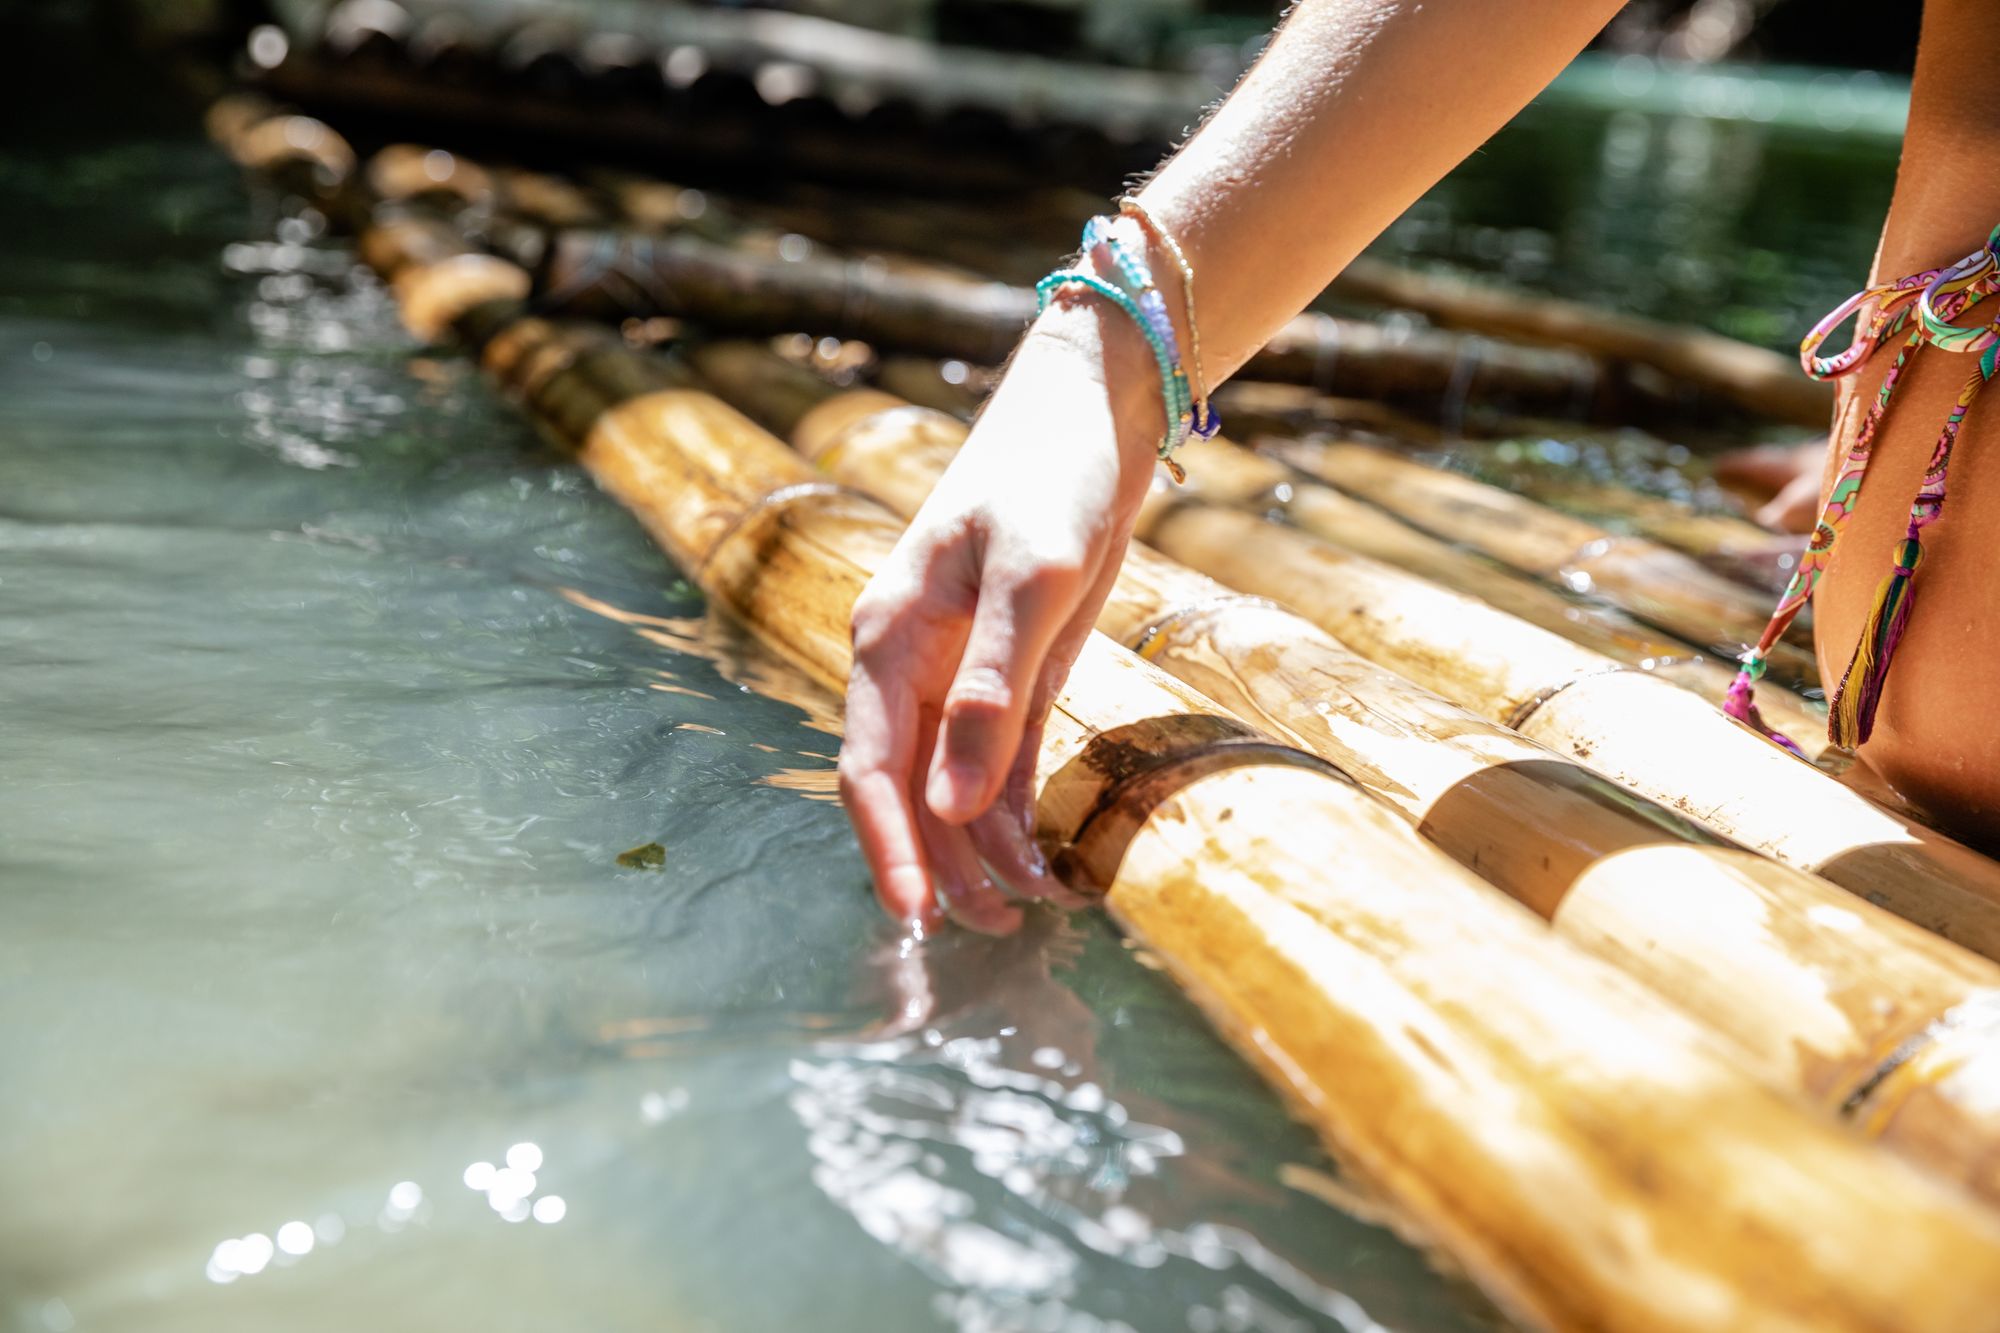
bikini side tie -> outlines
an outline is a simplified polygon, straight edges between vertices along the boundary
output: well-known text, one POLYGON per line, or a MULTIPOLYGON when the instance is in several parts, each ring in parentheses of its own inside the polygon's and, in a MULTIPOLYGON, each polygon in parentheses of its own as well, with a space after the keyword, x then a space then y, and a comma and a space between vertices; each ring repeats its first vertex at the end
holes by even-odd
POLYGON ((1816 379, 1833 379, 1852 373, 1887 339, 1909 330, 1849 449, 1807 547, 1765 631, 1742 659, 1742 668, 1726 695, 1724 711, 1796 754, 1800 748, 1764 723, 1754 703, 1754 683, 1764 674, 1767 654, 1811 599, 1840 532, 1855 507, 1882 420, 1914 350, 1927 344, 1952 352, 1977 354, 1976 370, 1965 383, 1937 439, 1890 573, 1880 586, 1852 658, 1830 703, 1829 736, 1833 744, 1852 749, 1869 739, 1891 661, 1907 627, 1913 603, 1912 581, 1923 557, 1921 533, 1942 514, 1950 456, 1966 412, 1995 369, 2000 355, 2000 320, 1967 326, 1954 322, 2000 287, 2000 226, 1980 249, 1951 265, 1859 291, 1825 316, 1803 339, 1799 353, 1805 373, 1816 379), (1848 347, 1830 358, 1815 355, 1822 343, 1848 318, 1857 318, 1856 336, 1848 347), (1874 312, 1862 323, 1859 312, 1872 302, 1874 312))

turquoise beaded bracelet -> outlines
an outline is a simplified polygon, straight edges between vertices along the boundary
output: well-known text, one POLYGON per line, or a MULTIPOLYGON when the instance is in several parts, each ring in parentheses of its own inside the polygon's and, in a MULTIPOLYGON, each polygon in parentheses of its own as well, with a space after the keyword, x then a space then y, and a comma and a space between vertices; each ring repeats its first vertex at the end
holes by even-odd
POLYGON ((1186 476, 1172 456, 1197 425, 1195 404, 1163 299, 1143 261, 1109 234, 1109 220, 1094 217, 1084 228, 1084 254, 1102 246, 1110 256, 1113 268, 1132 290, 1097 275, 1071 270, 1057 270, 1037 283, 1038 311, 1045 310, 1055 294, 1066 287, 1081 287, 1112 303, 1133 321, 1152 350, 1161 381, 1166 428, 1157 453, 1177 482, 1186 476))
POLYGON ((1185 437, 1186 383, 1184 374, 1179 373, 1166 346, 1149 326, 1136 300, 1120 287, 1098 276, 1070 271, 1058 271, 1047 276, 1037 284, 1038 310, 1044 310, 1055 293, 1064 287, 1081 286, 1110 302, 1131 318, 1151 347, 1162 382, 1167 431, 1159 447, 1160 459, 1172 465, 1172 454, 1185 437))

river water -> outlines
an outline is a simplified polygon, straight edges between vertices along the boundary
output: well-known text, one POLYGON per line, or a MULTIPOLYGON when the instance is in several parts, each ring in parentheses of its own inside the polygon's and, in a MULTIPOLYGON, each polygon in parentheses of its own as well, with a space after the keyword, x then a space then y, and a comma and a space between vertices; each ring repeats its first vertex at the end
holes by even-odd
POLYGON ((0 1326, 18 1330, 687 1329, 1473 1328, 1472 1307, 1391 1236, 1326 1203, 1333 1168, 1173 988, 1094 916, 1050 923, 1006 944, 951 937, 905 952, 878 916, 839 806, 829 801, 829 704, 703 636, 700 601, 627 518, 453 362, 415 355, 383 292, 305 222, 258 208, 208 146, 181 135, 0 160, 0 640, 1 1105, 0 1326))
MULTIPOLYGON (((0 156, 0 735, 0 1069, 0 1327, 25 1333, 393 1329, 1480 1329, 1493 1317, 1384 1229, 1356 1217, 1333 1166, 1164 978, 1093 915, 1041 923, 1012 942, 947 937, 909 948, 878 917, 831 785, 831 703, 703 620, 702 602, 627 519, 455 362, 425 355, 396 328, 387 297, 314 222, 259 198, 189 129, 0 156)), ((1409 227, 1454 216, 1487 188, 1476 175, 1447 188, 1409 227)), ((1471 234, 1404 230, 1403 245, 1471 234)))

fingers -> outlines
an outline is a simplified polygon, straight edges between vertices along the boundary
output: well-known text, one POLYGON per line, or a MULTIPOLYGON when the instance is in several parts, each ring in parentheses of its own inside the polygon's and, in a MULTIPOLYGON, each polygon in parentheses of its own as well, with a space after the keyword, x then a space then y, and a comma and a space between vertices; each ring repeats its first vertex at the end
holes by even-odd
POLYGON ((1024 908, 986 874, 966 828, 945 823, 919 805, 917 819, 936 879, 937 891, 950 917, 960 925, 987 935, 1007 935, 1018 929, 1024 918, 1024 908))
POLYGON ((942 917, 925 868, 924 851, 908 786, 917 744, 917 720, 913 694, 906 689, 884 691, 870 666, 857 659, 848 683, 845 731, 839 762, 840 794, 854 826, 884 909, 895 919, 919 926, 935 926, 942 917))
POLYGON ((1073 891, 1054 875, 1036 839, 1035 780, 1047 715, 1094 625, 1095 616, 1122 568, 1124 541, 1108 554, 1096 578, 1051 644, 1031 696, 1022 735, 1000 796, 991 809, 967 826, 976 849, 1011 888, 1023 896, 1048 900, 1070 910, 1088 905, 1089 899, 1073 891))
MULTIPOLYGON (((951 918, 959 924, 984 934, 1005 936, 1018 928, 1024 916, 1021 908, 987 875, 965 829, 941 821, 925 807, 919 787, 923 778, 919 768, 912 775, 908 798, 915 809, 915 823, 924 847, 938 897, 951 918)), ((936 745, 938 716, 935 709, 920 710, 916 754, 929 753, 936 745)))
POLYGON ((935 751, 941 703, 966 642, 971 598, 949 568, 950 553, 932 552, 929 577, 907 581, 891 571, 871 585, 856 607, 853 620, 855 654, 848 685, 846 722, 840 762, 841 790, 883 903, 891 915, 919 926, 936 925, 945 913, 971 929, 991 934, 1007 934, 1019 926, 1023 911, 987 876, 965 831, 935 818, 923 805, 922 786, 927 770, 917 759, 935 751))
POLYGON ((1800 534, 1812 531, 1820 515, 1820 479, 1815 471, 1801 473, 1788 482, 1755 516, 1758 523, 1775 531, 1794 534, 1800 534))
POLYGON ((988 810, 964 827, 975 851, 1008 887, 1023 898, 1049 901, 1068 910, 1087 906, 1090 900, 1070 890, 1054 873, 1035 836, 1034 777, 1040 748, 1042 711, 1032 708, 1021 746, 1002 793, 988 810))
POLYGON ((985 810, 999 793, 1019 749, 1032 694, 1051 644, 1074 613, 1087 581, 1096 572, 1075 561, 1039 554, 1032 567, 1018 574, 988 566, 967 640, 944 705, 939 741, 931 760, 925 796, 930 812, 950 824, 965 824, 985 810))
POLYGON ((1015 545, 1000 558, 989 558, 973 527, 940 528, 941 537, 898 552, 856 605, 846 738, 840 764, 842 792, 886 909, 899 918, 922 925, 945 913, 973 929, 998 935, 1019 928, 1024 908, 987 874, 987 869, 1023 897, 1081 904, 1053 877, 1034 836, 1033 784, 1043 721, 1116 575, 1125 539, 1067 544, 1062 537, 1015 545))

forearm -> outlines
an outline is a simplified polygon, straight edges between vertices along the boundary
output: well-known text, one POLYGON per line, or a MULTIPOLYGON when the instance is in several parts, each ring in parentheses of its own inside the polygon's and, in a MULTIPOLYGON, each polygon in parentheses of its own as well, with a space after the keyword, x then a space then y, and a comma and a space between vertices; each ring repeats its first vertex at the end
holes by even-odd
POLYGON ((1621 6, 1623 0, 1302 0, 1230 98, 1139 195, 1152 215, 1179 240, 1196 274, 1203 367, 1210 384, 1230 375, 1418 197, 1515 114, 1560 71, 1621 6))

